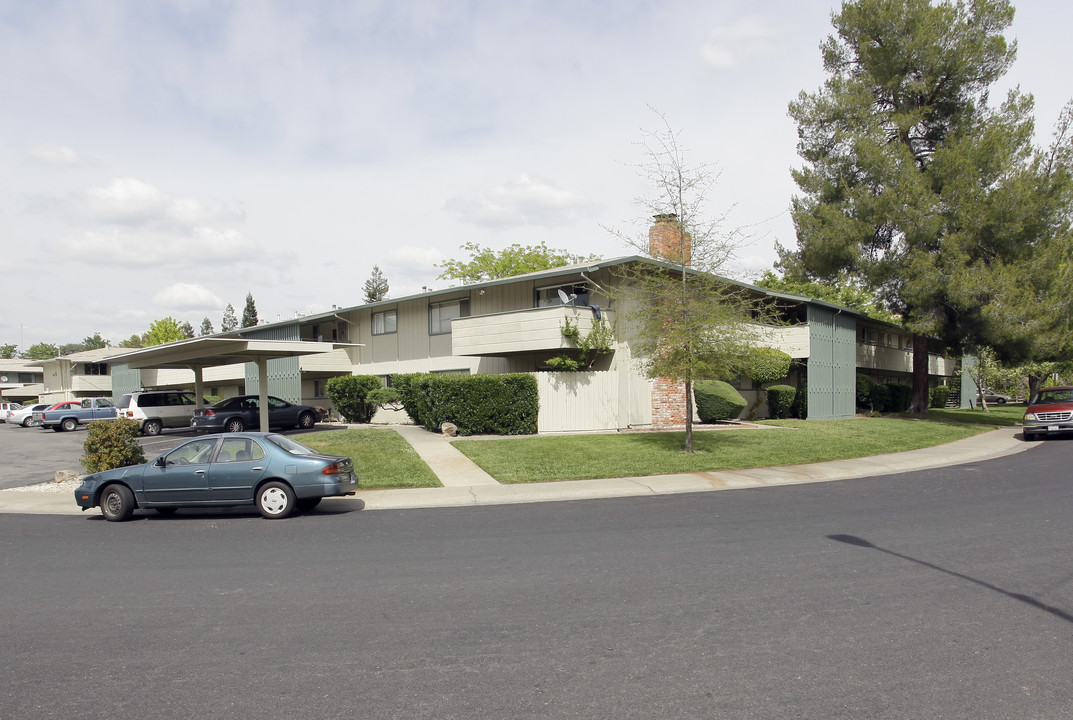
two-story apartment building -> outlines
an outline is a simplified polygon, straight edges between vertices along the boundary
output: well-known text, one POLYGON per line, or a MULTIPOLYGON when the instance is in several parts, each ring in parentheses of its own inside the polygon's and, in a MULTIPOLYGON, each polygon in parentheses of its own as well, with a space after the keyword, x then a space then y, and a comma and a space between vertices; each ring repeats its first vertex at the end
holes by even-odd
POLYGON ((19 402, 23 403, 35 400, 38 396, 42 387, 43 372, 41 367, 35 364, 33 360, 19 359, 0 359, 0 397, 5 402, 19 402))
POLYGON ((110 397, 112 393, 111 365, 110 358, 121 353, 123 349, 111 348, 104 348, 77 352, 49 359, 29 362, 29 366, 39 368, 41 372, 39 385, 27 386, 23 392, 30 392, 41 402, 56 402, 92 397, 110 397))

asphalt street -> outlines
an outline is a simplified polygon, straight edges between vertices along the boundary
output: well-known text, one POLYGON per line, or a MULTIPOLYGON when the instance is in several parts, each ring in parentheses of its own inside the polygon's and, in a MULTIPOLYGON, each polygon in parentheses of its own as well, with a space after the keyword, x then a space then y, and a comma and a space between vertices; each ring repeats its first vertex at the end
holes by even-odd
POLYGON ((265 521, 245 510, 137 516, 131 523, 109 524, 98 516, 5 515, 0 523, 0 600, 6 612, 0 636, 0 707, 4 718, 476 718, 1073 718, 1073 485, 1068 481, 1073 441, 1049 441, 1027 453, 945 469, 826 483, 667 496, 448 509, 368 511, 326 508, 282 522, 265 521))

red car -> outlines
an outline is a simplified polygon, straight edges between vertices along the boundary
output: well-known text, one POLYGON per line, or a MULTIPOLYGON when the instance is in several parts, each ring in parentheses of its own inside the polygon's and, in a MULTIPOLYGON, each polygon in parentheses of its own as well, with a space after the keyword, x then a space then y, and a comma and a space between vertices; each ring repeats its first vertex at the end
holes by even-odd
POLYGON ((1073 386, 1057 386, 1040 389, 1026 409, 1023 421, 1023 436, 1025 440, 1034 440, 1062 433, 1073 433, 1073 386))

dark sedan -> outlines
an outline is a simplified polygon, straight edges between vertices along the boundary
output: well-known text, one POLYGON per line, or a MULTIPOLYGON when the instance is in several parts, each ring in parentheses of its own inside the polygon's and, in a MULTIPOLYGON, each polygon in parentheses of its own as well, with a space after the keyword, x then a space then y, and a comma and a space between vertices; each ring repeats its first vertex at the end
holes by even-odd
MULTIPOLYGON (((194 430, 204 431, 240 432, 248 428, 260 428, 259 397, 255 395, 243 395, 222 400, 205 408, 195 410, 190 425, 194 430)), ((317 421, 318 417, 316 409, 309 406, 295 405, 273 396, 267 396, 269 428, 312 428, 317 421)))
POLYGON ((204 436, 187 441, 146 464, 120 468, 86 475, 75 492, 76 503, 84 510, 99 506, 107 521, 129 520, 135 508, 150 508, 167 515, 182 507, 207 507, 255 505, 263 517, 273 519, 288 517, 294 510, 310 510, 324 497, 354 495, 358 485, 351 458, 343 456, 325 455, 283 435, 262 433, 239 433, 204 436))

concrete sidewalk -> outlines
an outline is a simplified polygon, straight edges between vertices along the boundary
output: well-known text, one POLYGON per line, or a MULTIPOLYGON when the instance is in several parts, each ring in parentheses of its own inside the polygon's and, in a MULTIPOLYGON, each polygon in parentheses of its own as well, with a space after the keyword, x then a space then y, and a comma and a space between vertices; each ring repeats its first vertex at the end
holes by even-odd
MULTIPOLYGON (((925 449, 885 455, 813 464, 654 476, 553 482, 518 485, 501 485, 454 448, 446 438, 413 426, 393 426, 415 449, 419 456, 429 464, 444 486, 440 488, 361 490, 352 498, 328 499, 336 508, 349 504, 365 510, 470 506, 657 495, 832 481, 928 469, 982 461, 1016 453, 1037 446, 1020 440, 1018 427, 1001 428, 959 441, 925 449)), ((49 485, 0 491, 0 513, 82 514, 75 504, 72 487, 58 493, 49 485)))

